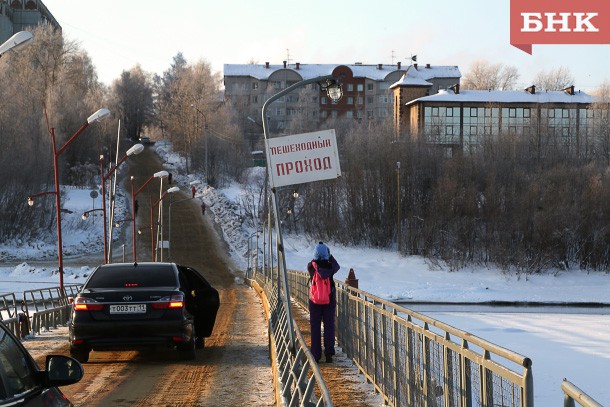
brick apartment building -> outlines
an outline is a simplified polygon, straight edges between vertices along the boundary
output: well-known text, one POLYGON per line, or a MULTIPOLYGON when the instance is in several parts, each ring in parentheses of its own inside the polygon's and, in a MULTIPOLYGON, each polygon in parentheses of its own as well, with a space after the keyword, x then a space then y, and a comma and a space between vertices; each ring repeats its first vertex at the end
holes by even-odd
POLYGON ((392 117, 395 109, 391 85, 399 81, 408 69, 419 70, 421 77, 430 84, 425 94, 431 94, 459 82, 461 75, 457 67, 437 67, 428 65, 418 68, 416 64, 404 69, 399 62, 395 65, 367 65, 360 63, 342 65, 330 64, 289 64, 285 62, 281 65, 263 64, 224 64, 225 100, 233 105, 242 116, 260 121, 261 108, 268 98, 294 83, 304 80, 326 75, 332 75, 340 80, 344 97, 337 103, 331 102, 317 84, 309 85, 278 100, 268 109, 270 129, 277 131, 289 131, 292 123, 297 120, 304 120, 310 123, 319 123, 330 118, 340 118, 371 121, 378 121, 392 117))

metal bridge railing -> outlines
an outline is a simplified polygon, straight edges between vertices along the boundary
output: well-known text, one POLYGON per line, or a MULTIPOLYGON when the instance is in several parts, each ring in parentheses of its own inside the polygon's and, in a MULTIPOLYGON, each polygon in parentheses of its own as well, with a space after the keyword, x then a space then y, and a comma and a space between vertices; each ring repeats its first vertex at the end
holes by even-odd
POLYGON ((561 387, 564 393, 564 407, 574 407, 576 406, 575 402, 578 402, 579 405, 585 407, 603 407, 601 404, 594 400, 588 395, 579 388, 564 378, 561 387))
MULTIPOLYGON (((373 384, 390 406, 500 406, 533 407, 533 379, 530 359, 436 320, 335 281, 337 288, 337 338, 341 347, 373 384)), ((308 299, 308 273, 291 271, 289 275, 291 293, 297 302, 306 307, 308 299)))
POLYGON ((322 377, 320 370, 303 337, 296 323, 292 323, 295 333, 295 349, 291 349, 291 344, 286 310, 283 302, 279 296, 277 285, 273 284, 274 280, 267 278, 262 273, 254 273, 254 279, 262 288, 270 307, 270 318, 269 322, 270 340, 272 344, 271 349, 275 351, 275 358, 282 405, 289 406, 322 406, 329 407, 333 406, 329 391, 322 377))
POLYGON ((0 320, 10 329, 14 332, 16 336, 21 338, 28 334, 40 333, 41 329, 47 329, 64 324, 68 321, 70 308, 68 298, 76 295, 83 285, 80 284, 66 284, 64 288, 66 295, 63 295, 59 287, 43 288, 25 291, 19 296, 15 293, 6 294, 0 295, 0 320))

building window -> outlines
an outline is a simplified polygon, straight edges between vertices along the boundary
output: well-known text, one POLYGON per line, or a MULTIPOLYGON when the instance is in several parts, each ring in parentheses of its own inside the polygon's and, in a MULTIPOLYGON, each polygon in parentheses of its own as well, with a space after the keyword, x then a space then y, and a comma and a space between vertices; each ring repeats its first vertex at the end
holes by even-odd
POLYGON ((516 118, 516 109, 514 108, 509 108, 509 118, 516 118))
POLYGON ((446 116, 448 117, 452 117, 453 115, 453 109, 449 107, 447 108, 446 109, 446 116))
POLYGON ((353 92, 354 88, 353 84, 349 83, 351 84, 347 84, 347 91, 349 92, 353 92))
POLYGON ((439 108, 437 107, 432 107, 432 111, 431 116, 434 117, 438 117, 439 115, 439 108))
POLYGON ((373 116, 373 112, 372 110, 368 110, 367 113, 367 118, 369 119, 373 119, 374 115, 373 116))
POLYGON ((324 96, 320 98, 321 102, 322 105, 326 105, 327 103, 327 97, 324 96))
POLYGON ((477 108, 470 108, 470 117, 477 117, 478 113, 478 112, 477 108))
POLYGON ((283 116, 283 109, 279 108, 277 108, 276 111, 276 116, 283 116))
POLYGON ((352 97, 348 97, 347 100, 347 104, 349 105, 353 105, 354 103, 354 98, 352 97))
POLYGON ((357 113, 357 117, 358 119, 362 119, 363 117, 363 113, 362 111, 358 111, 357 113))
POLYGON ((353 111, 347 111, 346 113, 346 117, 351 119, 351 118, 355 117, 353 115, 353 111))
POLYGON ((369 83, 368 85, 367 83, 367 90, 372 91, 374 90, 374 85, 373 83, 369 83))
POLYGON ((367 104, 373 104, 374 102, 374 98, 371 96, 367 96, 366 101, 367 99, 367 104))
POLYGON ((364 103, 364 100, 362 96, 359 96, 358 99, 358 104, 361 105, 364 103))
POLYGON ((328 117, 327 111, 323 110, 322 112, 321 110, 321 117, 324 118, 322 119, 327 118, 327 115, 328 117))
POLYGON ((255 104, 258 103, 258 97, 257 95, 253 95, 252 97, 251 95, 251 103, 255 104))
POLYGON ((257 90, 259 86, 258 82, 253 82, 252 85, 252 90, 257 90))
POLYGON ((363 92, 364 90, 364 85, 362 84, 357 84, 357 91, 359 92, 363 92))
POLYGON ((333 110, 332 112, 331 110, 331 115, 333 119, 336 119, 338 115, 337 112, 338 111, 333 110))

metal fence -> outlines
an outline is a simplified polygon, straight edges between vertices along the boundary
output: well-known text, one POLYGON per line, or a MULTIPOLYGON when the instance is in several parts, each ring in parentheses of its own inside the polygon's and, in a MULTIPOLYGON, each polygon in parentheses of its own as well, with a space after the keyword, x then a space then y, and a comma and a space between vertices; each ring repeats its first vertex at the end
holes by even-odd
POLYGON ((81 284, 69 284, 64 286, 66 295, 63 295, 59 287, 43 288, 25 291, 21 293, 16 293, 4 294, 0 296, 0 320, 20 338, 30 334, 40 333, 43 329, 47 330, 53 327, 65 324, 68 320, 71 306, 67 298, 75 296, 82 286, 81 284))
MULTIPOLYGON (((337 288, 337 338, 341 347, 373 384, 390 406, 500 406, 533 407, 533 379, 530 359, 433 319, 343 284, 335 280, 337 288)), ((292 271, 289 275, 291 293, 300 304, 306 307, 308 299, 308 273, 292 271)))
POLYGON ((333 406, 329 391, 322 377, 320 370, 303 337, 296 323, 289 325, 287 319, 288 315, 273 278, 268 278, 261 273, 254 273, 253 277, 257 284, 262 288, 270 308, 269 328, 272 356, 276 365, 281 405, 293 407, 300 406, 322 406, 329 407, 333 406), (290 325, 293 325, 295 341, 293 350, 289 333, 290 325))

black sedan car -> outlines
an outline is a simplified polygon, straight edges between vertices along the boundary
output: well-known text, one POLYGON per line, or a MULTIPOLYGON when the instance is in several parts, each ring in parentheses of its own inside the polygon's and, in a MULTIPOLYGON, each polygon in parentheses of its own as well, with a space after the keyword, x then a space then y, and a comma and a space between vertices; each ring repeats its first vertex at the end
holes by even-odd
POLYGON ((46 367, 44 371, 40 371, 31 356, 19 341, 1 321, 0 323, 0 406, 24 406, 33 407, 42 406, 57 407, 72 406, 72 404, 57 387, 77 383, 83 377, 83 369, 79 362, 70 357, 59 355, 46 356, 46 367))
POLYGON ((211 335, 219 305, 219 293, 195 269, 170 263, 119 263, 102 265, 96 268, 85 282, 82 289, 73 300, 73 306, 68 324, 71 355, 82 363, 88 362, 90 350, 131 349, 160 346, 176 348, 180 357, 185 360, 194 359, 196 347, 203 347, 205 338, 211 335))

